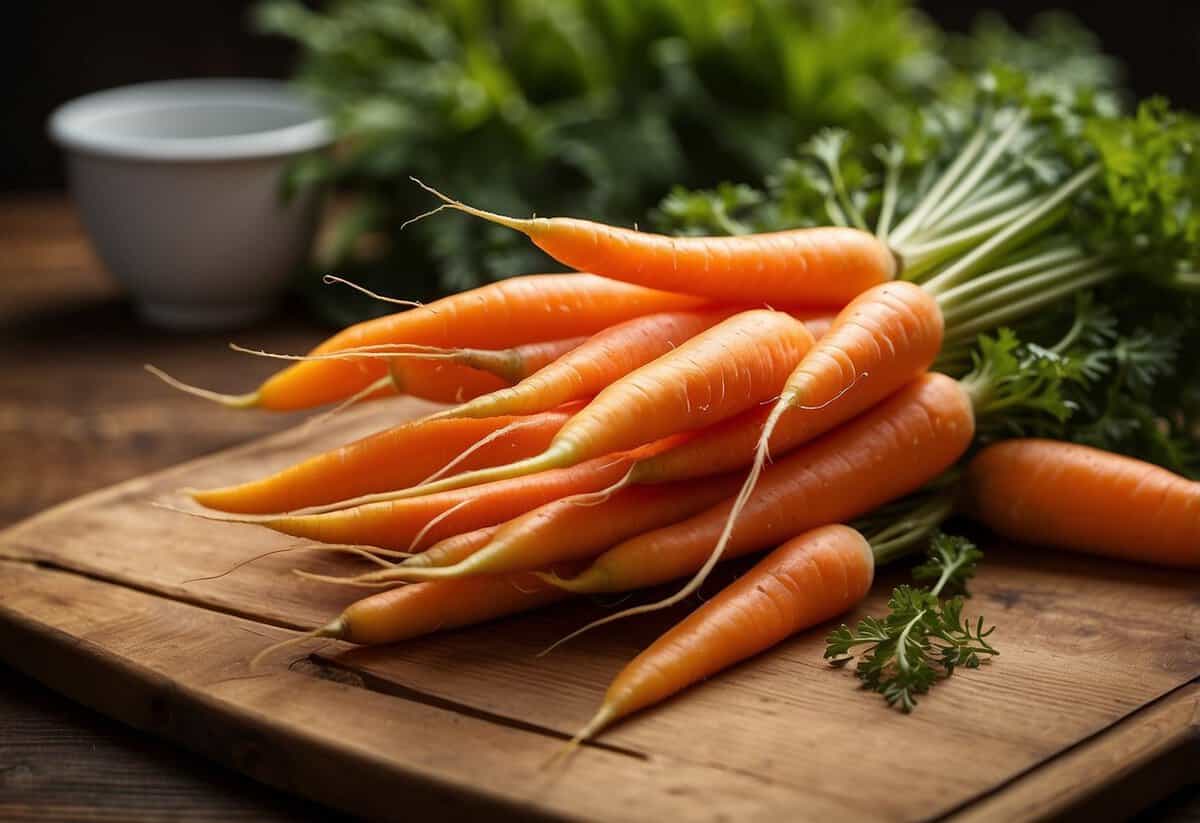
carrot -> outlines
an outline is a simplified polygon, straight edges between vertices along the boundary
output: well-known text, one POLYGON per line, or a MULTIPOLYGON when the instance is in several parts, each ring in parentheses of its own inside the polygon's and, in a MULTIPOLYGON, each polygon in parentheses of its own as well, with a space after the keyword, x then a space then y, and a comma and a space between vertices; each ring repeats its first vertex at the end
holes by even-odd
POLYGON ((719 323, 735 313, 735 309, 661 313, 634 318, 597 333, 581 345, 510 388, 503 388, 441 413, 434 417, 488 417, 504 414, 531 414, 583 397, 594 396, 621 377, 671 351, 689 339, 719 323))
POLYGON ((521 232, 557 261, 576 269, 653 288, 706 297, 733 303, 765 303, 776 306, 809 306, 840 307, 871 286, 893 280, 897 262, 887 245, 868 232, 844 227, 818 227, 730 237, 670 237, 569 218, 516 219, 468 206, 416 181, 448 207, 521 232))
POLYGON ((419 554, 413 555, 407 559, 413 561, 413 566, 428 567, 450 566, 463 561, 477 551, 490 543, 495 535, 505 524, 497 524, 442 539, 419 554))
MULTIPOLYGON (((430 545, 446 537, 510 520, 548 502, 573 495, 597 491, 614 483, 627 473, 630 465, 644 451, 636 450, 628 453, 604 456, 569 467, 550 470, 529 476, 508 478, 474 488, 454 490, 412 499, 386 500, 328 512, 253 521, 285 534, 324 542, 375 546, 416 552, 420 545, 430 545)), ((647 449, 663 447, 657 443, 647 449)))
POLYGON ((571 337, 563 339, 528 343, 504 349, 453 348, 420 352, 400 352, 393 362, 402 362, 410 358, 416 361, 442 361, 489 373, 501 379, 508 385, 516 384, 581 345, 588 337, 571 337))
POLYGON ((1173 567, 1200 568, 1200 484, 1158 466, 1078 444, 1040 439, 1015 439, 988 446, 971 460, 965 476, 967 510, 988 527, 1008 538, 1036 544, 1173 567))
POLYGON ((658 483, 730 471, 753 464, 752 476, 756 476, 769 454, 780 455, 866 410, 911 381, 932 363, 940 348, 942 336, 941 316, 935 301, 922 288, 899 280, 865 292, 844 308, 790 376, 776 404, 771 408, 754 408, 712 428, 670 450, 639 462, 631 474, 630 483, 658 483))
POLYGON ((508 381, 494 374, 479 370, 463 365, 432 360, 413 360, 397 358, 388 361, 385 366, 395 393, 416 397, 438 403, 460 403, 477 397, 486 395, 510 385, 508 381))
POLYGON ((524 417, 508 416, 479 420, 416 421, 369 436, 311 458, 262 479, 223 488, 194 491, 192 497, 202 505, 228 512, 259 514, 290 511, 417 484, 453 464, 463 470, 492 466, 540 453, 574 411, 570 408, 524 417))
POLYGON ((276 649, 310 638, 332 638, 356 644, 373 646, 399 642, 441 631, 464 627, 557 602, 568 597, 567 593, 546 584, 530 573, 521 573, 429 582, 389 589, 366 597, 348 606, 338 617, 316 630, 267 648, 256 656, 254 663, 276 649))
MULTIPOLYGON (((741 513, 746 508, 770 454, 771 442, 781 417, 790 409, 819 413, 817 426, 850 416, 850 409, 838 409, 839 402, 860 380, 874 382, 872 393, 861 393, 857 406, 865 406, 905 383, 931 364, 941 346, 943 327, 941 312, 934 297, 920 287, 903 281, 879 285, 863 293, 838 314, 831 328, 801 361, 788 380, 762 427, 749 472, 729 511, 726 523, 714 544, 708 559, 680 592, 658 604, 638 607, 644 611, 671 605, 698 589, 728 547, 741 513)), ((812 424, 800 430, 807 435, 812 424)))
POLYGON ((391 500, 419 496, 576 464, 581 461, 632 448, 719 422, 776 395, 790 371, 814 342, 805 325, 781 311, 755 310, 736 314, 608 386, 565 424, 542 454, 503 466, 468 472, 436 482, 391 493, 391 500))
MULTIPOLYGON (((724 554, 733 558, 778 544, 816 526, 849 520, 919 488, 954 463, 968 447, 974 430, 971 400, 958 383, 945 375, 931 373, 922 376, 891 397, 838 428, 801 447, 765 470, 757 493, 748 502, 724 554)), ((650 586, 694 573, 707 563, 732 511, 733 501, 726 501, 680 523, 635 537, 605 552, 576 578, 554 581, 565 589, 576 592, 614 592, 650 586)), ((605 622, 629 614, 631 610, 606 618, 605 622)))
POLYGON ((860 602, 870 589, 874 575, 874 557, 869 543, 859 532, 845 525, 822 526, 789 540, 655 641, 620 672, 608 689, 598 712, 571 742, 576 744, 591 737, 614 721, 663 700, 693 684, 773 646, 793 634, 836 616, 860 602))
MULTIPOLYGON (((498 348, 592 333, 628 319, 650 313, 695 308, 704 304, 700 299, 632 286, 587 274, 552 274, 516 277, 451 296, 422 307, 357 324, 324 341, 313 352, 324 353, 371 345, 405 343, 437 346, 498 348)), ((227 399, 230 405, 255 406, 275 410, 288 410, 313 407, 345 398, 385 376, 386 368, 382 361, 323 360, 299 363, 273 376, 250 395, 227 399)))
POLYGON ((591 502, 584 496, 554 501, 499 526, 486 545, 477 545, 477 539, 450 538, 401 565, 355 578, 359 582, 418 581, 482 574, 494 574, 540 569, 556 563, 593 557, 607 548, 636 535, 689 517, 735 493, 738 483, 737 477, 725 476, 651 487, 629 487, 591 502), (474 549, 468 552, 463 544, 470 544, 474 549), (452 563, 445 562, 447 557, 456 558, 452 563))

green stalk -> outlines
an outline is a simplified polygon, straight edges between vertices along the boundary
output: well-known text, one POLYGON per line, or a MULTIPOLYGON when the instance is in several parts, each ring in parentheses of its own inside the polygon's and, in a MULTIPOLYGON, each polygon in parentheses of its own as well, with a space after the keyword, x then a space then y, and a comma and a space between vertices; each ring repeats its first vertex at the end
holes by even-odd
POLYGON ((893 235, 894 242, 901 246, 912 234, 920 228, 928 213, 954 184, 982 149, 991 125, 991 118, 987 117, 957 157, 934 184, 918 205, 897 227, 893 235))
POLYGON ((894 145, 885 159, 886 168, 881 207, 876 229, 876 234, 880 241, 887 244, 889 240, 889 234, 898 198, 900 169, 903 157, 902 149, 894 145))
POLYGON ((1019 219, 1035 206, 1028 203, 1022 203, 1017 206, 974 225, 925 244, 901 248, 893 247, 903 262, 905 279, 921 282, 922 276, 947 259, 974 247, 1013 221, 1019 219))
POLYGON ((1018 135, 1028 119, 1028 111, 1021 111, 1014 116, 1012 121, 991 144, 981 158, 926 217, 924 223, 930 226, 943 218, 967 198, 991 170, 1018 135))
POLYGON ((910 553, 923 541, 933 534, 952 513, 954 508, 952 494, 943 493, 919 507, 908 516, 873 535, 869 539, 875 558, 876 565, 883 565, 910 553))
MULTIPOLYGON (((990 186, 988 191, 980 191, 981 197, 971 199, 960 209, 943 220, 929 225, 925 231, 918 233, 915 239, 922 239, 936 236, 955 231, 981 218, 988 217, 1029 201, 1035 192, 1033 186, 1023 180, 1003 187, 990 186)), ((997 183, 1001 182, 1001 178, 997 177, 997 183)))
POLYGON ((1167 286, 1171 288, 1186 291, 1195 291, 1200 290, 1200 271, 1186 271, 1174 273, 1166 279, 1167 286))
POLYGON ((974 338, 977 334, 1002 326, 1027 316, 1035 311, 1077 291, 1089 288, 1117 276, 1119 270, 1114 266, 1098 268, 1068 280, 1053 288, 999 308, 978 316, 969 322, 957 326, 944 337, 944 345, 949 345, 974 338))
MULTIPOLYGON (((1035 267, 1030 263, 1037 262, 1038 258, 999 270, 970 281, 939 296, 938 301, 948 325, 951 317, 970 316, 1004 303, 1028 291, 1051 285, 1069 276, 1094 269, 1105 262, 1105 258, 1098 256, 1083 257, 1079 255, 1056 265, 1035 267)), ((1043 259, 1051 258, 1051 254, 1038 256, 1043 259)))
POLYGON ((1037 205, 1025 213, 925 284, 936 295, 968 279, 991 259, 1061 219, 1060 213, 1062 205, 1100 173, 1100 164, 1093 164, 1075 175, 1056 190, 1037 201, 1037 205))
POLYGON ((963 284, 947 290, 938 296, 939 305, 945 309, 949 309, 990 290, 1027 277, 1032 276, 1051 268, 1083 258, 1082 251, 1075 246, 1065 245, 1037 251, 1016 259, 1011 263, 981 275, 963 284))

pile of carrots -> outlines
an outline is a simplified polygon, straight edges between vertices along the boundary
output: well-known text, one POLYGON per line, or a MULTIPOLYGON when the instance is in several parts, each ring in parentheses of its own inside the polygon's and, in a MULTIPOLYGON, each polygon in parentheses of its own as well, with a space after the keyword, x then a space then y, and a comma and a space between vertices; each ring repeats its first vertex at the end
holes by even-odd
POLYGON ((957 379, 929 370, 956 329, 987 330, 987 313, 965 313, 960 278, 912 282, 885 237, 858 228, 831 226, 734 237, 667 237, 571 219, 512 220, 440 196, 449 207, 516 229, 574 272, 513 278, 345 329, 245 396, 221 398, 229 405, 286 411, 402 393, 453 404, 436 414, 377 433, 261 479, 193 494, 215 517, 243 521, 367 555, 379 568, 328 582, 378 588, 309 635, 371 645, 392 643, 540 607, 580 593, 626 592, 672 581, 688 580, 671 598, 610 615, 603 622, 681 602, 720 560, 765 552, 759 563, 648 647, 622 671, 577 740, 858 604, 871 588, 876 565, 919 547, 954 513, 967 514, 1010 539, 1181 567, 1200 567, 1200 488, 1164 469, 1070 443, 1018 438, 971 452, 978 415, 988 413, 986 374, 957 379), (932 488, 941 490, 902 531, 867 535, 848 524, 887 504, 932 488))

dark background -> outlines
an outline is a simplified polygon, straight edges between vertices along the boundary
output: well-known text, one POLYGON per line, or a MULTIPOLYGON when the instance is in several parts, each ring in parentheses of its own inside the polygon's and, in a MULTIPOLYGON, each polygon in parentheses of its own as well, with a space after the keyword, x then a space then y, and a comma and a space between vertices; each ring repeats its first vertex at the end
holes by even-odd
MULTIPOLYGON (((191 76, 287 76, 295 55, 289 43, 249 33, 247 0, 212 0, 166 3, 156 0, 119 0, 109 3, 87 3, 76 0, 43 0, 10 5, 0 36, 0 53, 13 63, 6 74, 10 80, 0 100, 0 191, 54 187, 62 184, 59 156, 44 136, 44 121, 54 106, 86 92, 135 82, 191 76)), ((1195 0, 1143 0, 1134 4, 1107 1, 1046 3, 1021 0, 928 0, 919 4, 946 29, 964 30, 980 9, 993 8, 1019 28, 1041 9, 1059 8, 1072 12, 1101 37, 1104 49, 1126 63, 1132 88, 1138 96, 1163 93, 1180 106, 1200 111, 1200 3, 1195 0)))

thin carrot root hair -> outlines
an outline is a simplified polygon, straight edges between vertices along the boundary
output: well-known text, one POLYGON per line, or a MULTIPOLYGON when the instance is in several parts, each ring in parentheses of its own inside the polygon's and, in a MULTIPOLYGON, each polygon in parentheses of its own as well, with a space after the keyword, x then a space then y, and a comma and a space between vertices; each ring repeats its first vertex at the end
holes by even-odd
POLYGON ((444 466, 415 485, 421 486, 435 481, 443 477, 454 468, 480 449, 517 430, 541 422, 533 419, 515 421, 488 434, 461 452, 444 466))
POLYGON ((594 492, 580 493, 562 499, 566 502, 585 507, 600 505, 606 502, 615 494, 631 485, 637 466, 635 462, 629 469, 623 477, 608 487, 594 492))
POLYGON ((404 584, 403 580, 364 580, 362 575, 344 576, 325 575, 311 572, 301 569, 293 569, 292 573, 303 579, 329 584, 372 589, 389 588, 404 584))
POLYGON ((381 302, 415 308, 419 308, 424 306, 422 302, 395 298, 380 294, 352 281, 333 275, 327 274, 322 277, 322 282, 326 285, 332 285, 337 284, 349 287, 371 298, 381 302))
POLYGON ((300 362, 337 361, 359 359, 389 359, 409 357, 423 359, 454 359, 460 356, 459 350, 439 347, 414 344, 388 343, 347 348, 319 354, 297 355, 250 348, 231 342, 228 348, 238 353, 264 358, 300 362))
POLYGON ((250 564, 270 556, 304 550, 325 551, 359 556, 385 568, 394 568, 399 564, 383 559, 389 557, 400 560, 412 557, 411 553, 354 544, 316 544, 305 541, 291 544, 282 548, 264 552, 241 561, 220 574, 192 578, 182 581, 180 585, 188 585, 192 583, 220 579, 250 564))
POLYGON ((403 223, 401 229, 447 209, 459 211, 472 216, 528 234, 530 221, 499 214, 474 207, 457 200, 428 185, 414 176, 410 176, 410 180, 426 191, 442 201, 442 204, 403 223))
POLYGON ((229 408, 243 409, 255 407, 259 401, 259 393, 255 392, 239 395, 221 393, 188 384, 170 375, 158 367, 147 363, 143 368, 149 373, 153 375, 172 388, 197 397, 214 402, 229 408))
POLYGON ((270 645, 256 654, 249 662, 249 669, 254 672, 266 657, 283 649, 317 638, 342 639, 346 633, 346 621, 340 616, 329 623, 323 626, 289 639, 270 645))
POLYGON ((429 533, 433 528, 444 521, 476 499, 477 498, 466 498, 445 510, 429 520, 418 532, 413 538, 409 546, 409 555, 415 554, 420 543, 429 533))
POLYGON ((303 425, 302 432, 310 433, 329 423, 335 418, 351 407, 365 400, 375 393, 395 384, 390 374, 379 379, 341 401, 331 408, 309 418, 303 425))
POLYGON ((165 501, 154 500, 149 502, 151 506, 168 511, 215 522, 247 524, 271 522, 285 516, 291 516, 293 513, 257 514, 240 514, 208 510, 201 511, 188 509, 165 501))
MULTIPOLYGON (((687 583, 673 595, 658 601, 632 607, 598 619, 568 634, 539 653, 538 657, 546 656, 560 646, 586 632, 598 627, 624 618, 668 608, 680 603, 700 588, 721 558, 732 535, 738 518, 748 502, 763 470, 769 459, 769 441, 780 419, 790 406, 788 399, 780 398, 764 425, 755 450, 755 457, 746 479, 733 504, 722 532, 713 550, 703 565, 687 583)), ((543 573, 539 577, 548 582, 570 590, 570 582, 560 580, 557 584, 543 573)))

